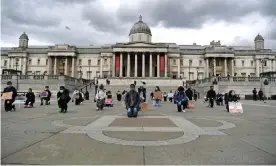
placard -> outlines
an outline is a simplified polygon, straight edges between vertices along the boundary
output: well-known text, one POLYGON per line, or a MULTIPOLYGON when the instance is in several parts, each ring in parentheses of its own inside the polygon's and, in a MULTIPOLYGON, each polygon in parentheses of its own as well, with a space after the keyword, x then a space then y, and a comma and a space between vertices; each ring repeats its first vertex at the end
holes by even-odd
POLYGON ((40 97, 47 97, 48 96, 48 92, 46 91, 42 91, 40 95, 40 97))
POLYGON ((142 103, 141 102, 140 107, 142 112, 146 112, 148 109, 148 103, 146 102, 142 103))
POLYGON ((11 100, 12 98, 12 96, 13 92, 3 92, 5 93, 1 93, 1 100, 11 100))
POLYGON ((174 93, 173 92, 169 92, 171 93, 168 93, 168 98, 173 98, 174 97, 174 93))
POLYGON ((229 112, 232 113, 243 113, 243 111, 242 104, 239 102, 231 102, 227 103, 229 104, 229 112))
POLYGON ((156 93, 155 91, 153 97, 154 95, 154 99, 156 99, 161 100, 162 98, 162 92, 161 91, 157 91, 156 93))

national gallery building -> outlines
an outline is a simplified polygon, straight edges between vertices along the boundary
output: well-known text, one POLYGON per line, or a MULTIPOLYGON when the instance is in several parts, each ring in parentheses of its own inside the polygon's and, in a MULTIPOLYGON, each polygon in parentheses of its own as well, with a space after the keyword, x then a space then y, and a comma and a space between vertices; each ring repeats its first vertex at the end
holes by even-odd
POLYGON ((5 69, 11 69, 20 71, 24 75, 65 75, 80 78, 91 79, 95 77, 122 78, 130 77, 139 78, 180 78, 190 80, 201 79, 212 76, 249 76, 259 76, 261 72, 276 71, 276 52, 269 49, 264 49, 264 38, 259 34, 254 38, 255 47, 237 46, 230 46, 222 45, 220 41, 211 41, 209 45, 202 46, 195 43, 188 45, 178 45, 175 43, 153 43, 151 30, 148 25, 139 16, 139 21, 134 24, 130 30, 129 35, 129 41, 124 43, 118 43, 109 45, 95 46, 92 45, 82 46, 63 44, 58 44, 51 46, 28 46, 29 37, 24 32, 19 38, 19 46, 11 48, 1 48, 1 74, 7 74, 5 69))

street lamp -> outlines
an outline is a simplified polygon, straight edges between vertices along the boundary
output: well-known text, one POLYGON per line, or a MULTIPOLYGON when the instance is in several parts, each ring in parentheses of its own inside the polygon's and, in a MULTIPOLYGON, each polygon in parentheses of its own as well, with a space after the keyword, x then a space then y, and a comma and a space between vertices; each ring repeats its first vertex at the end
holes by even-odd
POLYGON ((79 69, 80 68, 79 72, 80 74, 80 80, 82 77, 82 67, 80 65, 79 69))
POLYGON ((91 79, 90 76, 91 78, 90 74, 91 76, 90 70, 91 64, 91 60, 89 60, 88 63, 89 69, 88 74, 89 72, 89 79, 88 77, 89 81, 91 79))
POLYGON ((189 82, 190 80, 190 70, 192 62, 192 60, 189 60, 189 82))
POLYGON ((18 75, 17 68, 19 65, 17 61, 16 62, 15 64, 16 68, 16 89, 18 90, 19 87, 18 82, 18 75))

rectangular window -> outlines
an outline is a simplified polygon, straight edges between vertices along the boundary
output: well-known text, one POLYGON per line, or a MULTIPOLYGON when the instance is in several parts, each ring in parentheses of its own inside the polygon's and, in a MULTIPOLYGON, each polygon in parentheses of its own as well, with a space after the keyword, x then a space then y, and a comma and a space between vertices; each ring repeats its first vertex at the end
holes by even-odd
POLYGON ((265 59, 264 63, 264 66, 267 66, 267 61, 265 59))
POLYGON ((219 66, 220 64, 218 60, 216 60, 216 66, 219 66))
POLYGON ((32 60, 30 58, 28 61, 29 66, 30 65, 32 64, 32 60))
POLYGON ((98 59, 97 64, 98 65, 100 65, 100 61, 102 60, 98 59))
POLYGON ((77 65, 82 65, 82 60, 80 58, 78 62, 80 63, 77 65))
POLYGON ((48 65, 48 59, 46 59, 46 65, 48 65))
POLYGON ((255 66, 254 65, 254 61, 251 61, 251 67, 255 66))
POLYGON ((202 66, 202 60, 199 60, 199 66, 202 66))
POLYGON ((189 66, 192 66, 193 62, 193 60, 189 60, 189 66))
POLYGON ((176 65, 176 60, 174 58, 173 62, 173 65, 176 65))
POLYGON ((4 60, 4 66, 7 66, 7 60, 4 60))
POLYGON ((244 63, 245 63, 243 59, 242 61, 242 67, 244 67, 244 63))
POLYGON ((91 60, 89 58, 88 63, 89 67, 91 64, 91 60))
POLYGON ((246 77, 246 73, 241 73, 242 78, 243 77, 246 77))
POLYGON ((106 66, 107 62, 107 58, 105 58, 104 63, 106 66))
POLYGON ((35 73, 36 75, 40 75, 41 72, 40 71, 36 71, 35 73))
POLYGON ((40 59, 37 60, 37 65, 40 65, 40 59))
POLYGON ((180 66, 183 66, 183 61, 185 60, 181 60, 180 62, 180 66))
POLYGON ((236 60, 232 61, 234 62, 234 66, 236 66, 236 60))

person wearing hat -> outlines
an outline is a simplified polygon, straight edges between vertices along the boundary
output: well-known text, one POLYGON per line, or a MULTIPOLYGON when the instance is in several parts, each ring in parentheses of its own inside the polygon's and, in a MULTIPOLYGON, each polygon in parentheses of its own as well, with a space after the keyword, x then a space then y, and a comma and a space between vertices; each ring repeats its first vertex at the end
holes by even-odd
POLYGON ((14 112, 16 109, 14 104, 13 104, 17 95, 17 89, 16 91, 15 87, 12 86, 12 82, 10 81, 7 82, 7 87, 5 88, 4 89, 3 93, 10 92, 12 92, 12 98, 4 101, 4 108, 6 112, 11 111, 13 108, 14 112))
POLYGON ((45 93, 47 95, 45 97, 41 96, 43 94, 40 94, 41 102, 40 106, 41 105, 43 105, 43 101, 45 100, 45 104, 48 105, 51 103, 49 102, 51 97, 51 91, 49 90, 49 86, 45 86, 45 90, 41 93, 45 93))
POLYGON ((28 108, 26 107, 30 108, 34 106, 33 105, 35 101, 35 94, 33 93, 31 88, 29 88, 27 93, 26 96, 26 102, 25 100, 24 108, 28 108))
POLYGON ((209 101, 210 107, 213 108, 214 104, 214 100, 216 97, 216 92, 214 91, 214 87, 212 86, 210 86, 210 90, 207 92, 207 96, 206 97, 209 101))

